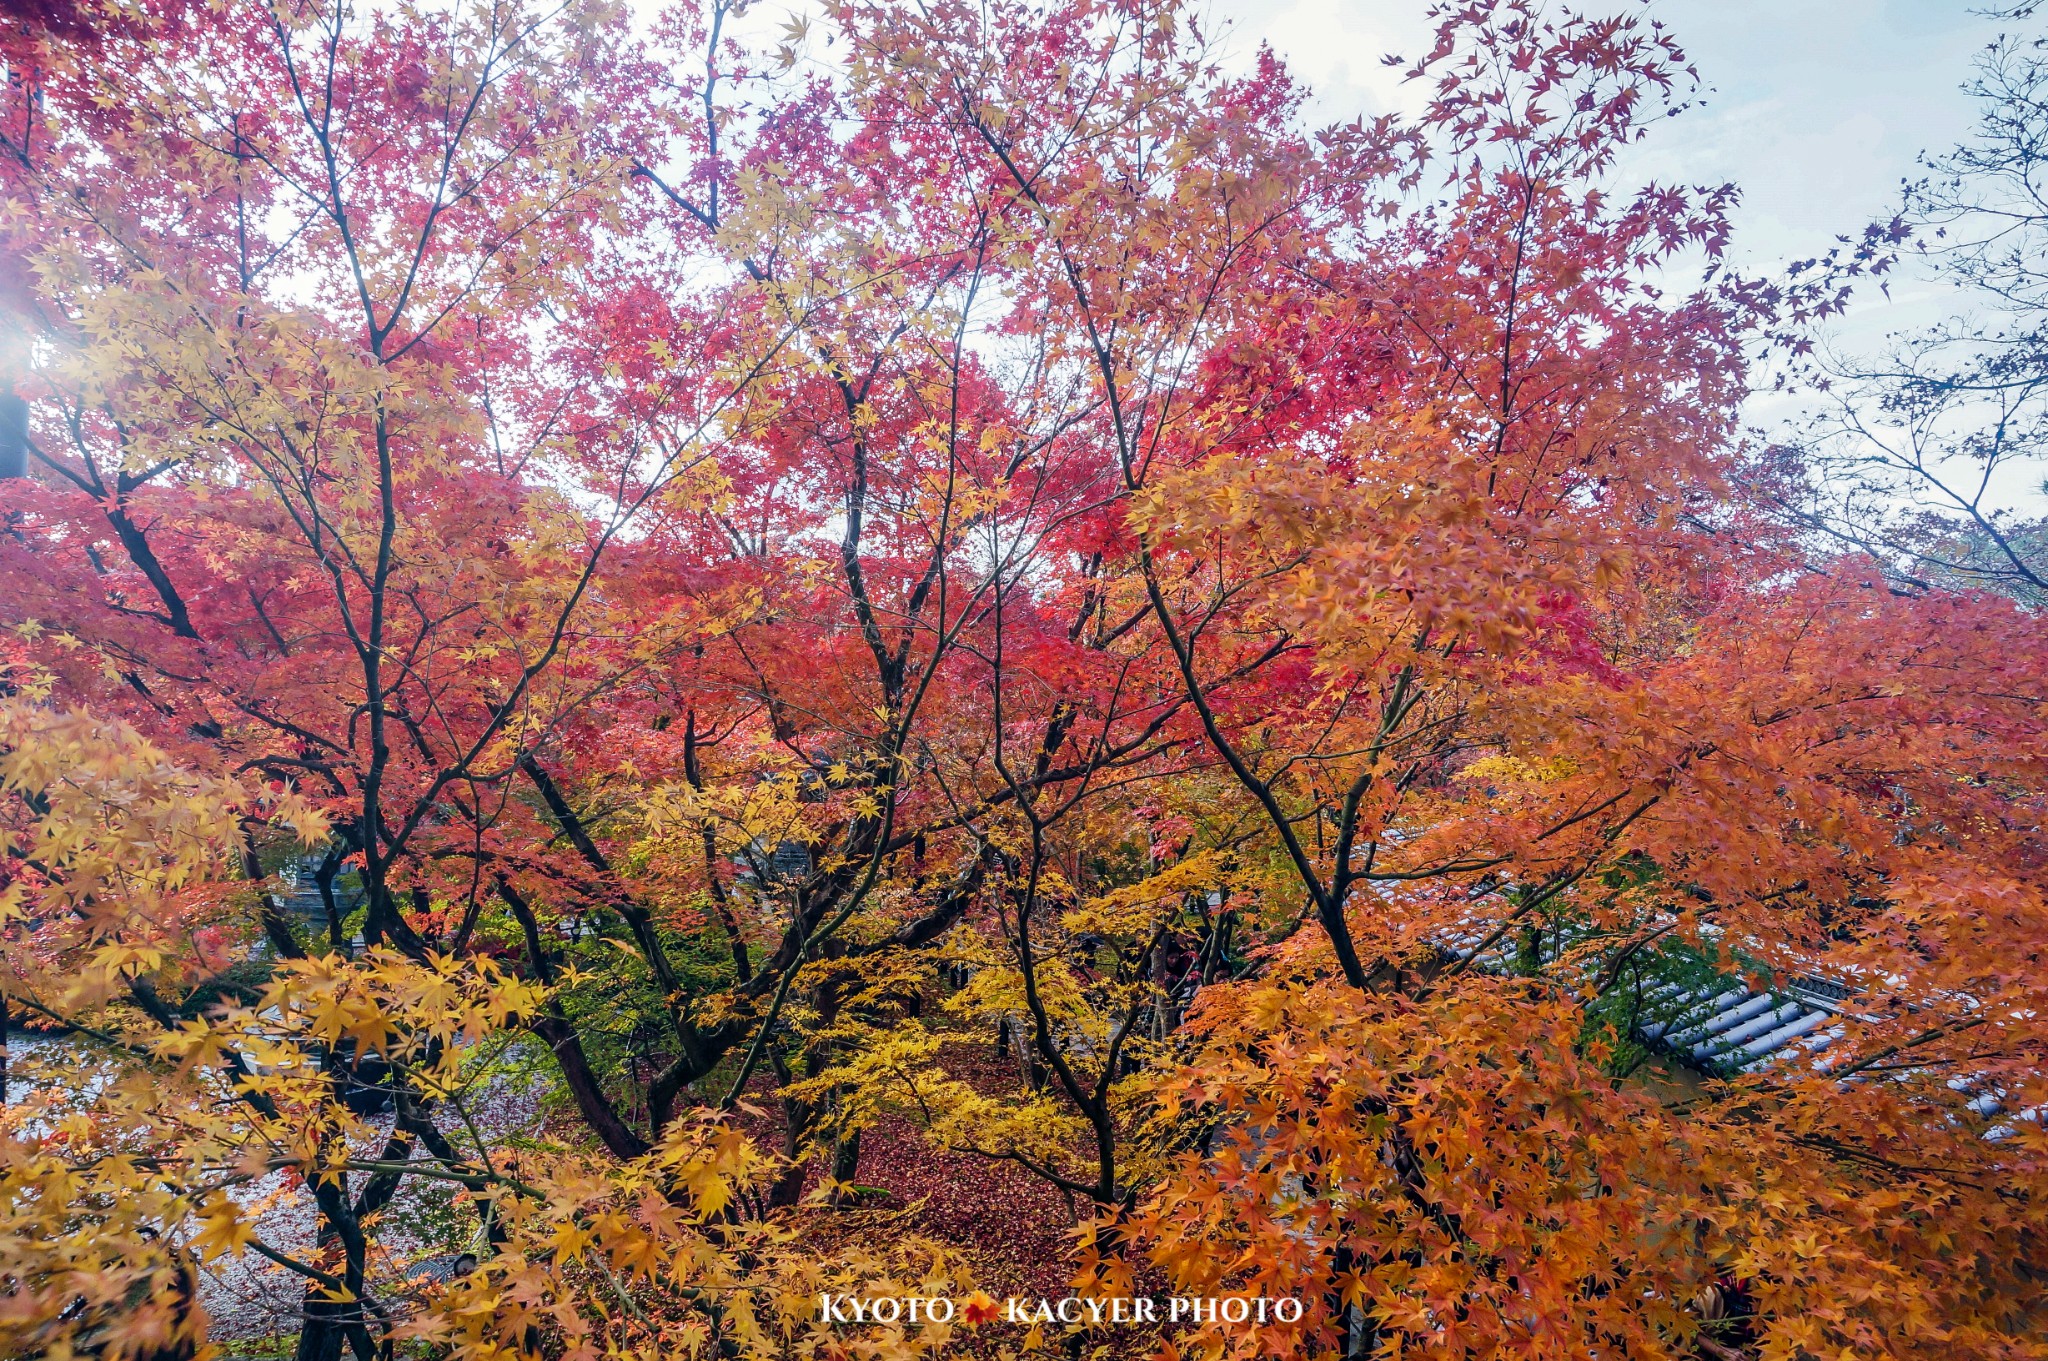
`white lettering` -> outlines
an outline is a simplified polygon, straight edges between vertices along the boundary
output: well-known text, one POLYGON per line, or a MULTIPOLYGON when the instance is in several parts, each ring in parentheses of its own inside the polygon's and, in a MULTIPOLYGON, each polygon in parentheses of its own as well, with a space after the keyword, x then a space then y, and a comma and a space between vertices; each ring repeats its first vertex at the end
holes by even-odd
POLYGON ((846 1315, 840 1312, 834 1303, 834 1298, 830 1293, 820 1295, 821 1310, 820 1317, 821 1321, 837 1323, 844 1323, 849 1321, 846 1315))
POLYGON ((1077 1323, 1081 1321, 1081 1317, 1079 1308, 1081 1301, 1074 1297, 1064 1297, 1059 1301, 1057 1309, 1057 1320, 1064 1323, 1077 1323), (1069 1316, 1068 1305, 1076 1306, 1073 1315, 1069 1316))
POLYGON ((1275 1302, 1274 1307, 1274 1316, 1278 1322, 1291 1323, 1298 1321, 1302 1316, 1303 1308, 1300 1300, 1289 1297, 1275 1302), (1293 1310, 1291 1316, 1286 1312, 1286 1308, 1291 1305, 1293 1310))
POLYGON ((1111 1303, 1111 1322, 1121 1324, 1130 1321, 1126 1314, 1126 1306, 1131 1302, 1123 1297, 1115 1297, 1111 1303))
POLYGON ((1155 1310, 1156 1302, 1153 1297, 1139 1297, 1133 1301, 1133 1322, 1157 1323, 1155 1310))
POLYGON ((900 1320, 902 1312, 901 1301, 895 1297, 883 1297, 870 1303, 870 1312, 874 1321, 879 1322, 892 1323, 900 1320), (884 1315, 883 1308, 886 1304, 888 1312, 884 1315))
POLYGON ((1244 1323, 1249 1315, 1249 1302, 1242 1297, 1230 1297, 1221 1301, 1221 1320, 1230 1323, 1244 1323), (1235 1314, 1232 1313, 1232 1305, 1236 1308, 1235 1314))
POLYGON ((1169 1321, 1179 1321, 1187 1314, 1190 1301, 1184 1297, 1173 1297, 1170 1303, 1169 1321))
POLYGON ((1008 1297, 1005 1304, 1005 1318, 1007 1322, 1020 1323, 1029 1321, 1021 1314, 1019 1307, 1019 1300, 1015 1297, 1008 1297))
POLYGON ((938 1298, 925 1301, 926 1316, 928 1321, 940 1323, 950 1323, 954 1316, 954 1304, 950 1298, 938 1298), (944 1310, 943 1315, 938 1311, 941 1305, 944 1310))

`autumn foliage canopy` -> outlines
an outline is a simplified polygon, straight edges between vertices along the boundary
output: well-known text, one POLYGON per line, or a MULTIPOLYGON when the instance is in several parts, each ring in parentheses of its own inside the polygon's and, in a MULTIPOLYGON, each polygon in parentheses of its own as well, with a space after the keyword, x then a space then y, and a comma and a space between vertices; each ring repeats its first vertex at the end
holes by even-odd
POLYGON ((1616 164, 1695 84, 1676 41, 1646 18, 1498 0, 1451 4, 1413 70, 1425 111, 1313 129, 1290 74, 1170 0, 837 3, 779 35, 726 0, 643 15, 596 2, 79 3, 8 9, 0 132, 0 362, 27 411, 28 476, 0 482, 0 988, 12 1037, 0 1131, 0 1353, 190 1358, 212 1338, 210 1273, 244 1262, 290 1284, 298 1357, 827 1357, 1029 1353, 1245 1357, 2042 1358, 2048 1326, 2048 639, 2039 610, 1987 591, 1901 588, 1870 559, 1829 553, 1768 512, 1799 463, 1746 438, 1738 408, 1774 345, 1837 301, 1853 262, 1798 288, 1725 268, 1730 188, 1630 184, 1616 164), (1049 1262, 1059 1293, 1298 1297, 1299 1319, 1119 1330, 821 1318, 819 1293, 1001 1297, 1049 1262), (873 1165, 1033 1187, 1043 1224, 964 1235, 873 1165), (1703 1060, 1689 1007, 1733 991, 1827 999, 1825 1023, 1703 1060), (487 1109, 510 1099, 538 1111, 515 1137, 487 1109))

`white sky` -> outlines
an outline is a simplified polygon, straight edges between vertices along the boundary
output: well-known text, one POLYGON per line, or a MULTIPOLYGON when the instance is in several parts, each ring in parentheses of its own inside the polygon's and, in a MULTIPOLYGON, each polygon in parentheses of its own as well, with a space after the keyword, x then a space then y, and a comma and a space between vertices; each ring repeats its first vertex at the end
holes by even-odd
MULTIPOLYGON (((1738 264, 1759 271, 1824 251, 1836 237, 1886 213, 1922 148, 1944 149, 1967 132, 1974 110, 1960 91, 1973 59, 2000 29, 1968 0, 1652 0, 1648 12, 1668 26, 1698 68, 1706 90, 1704 104, 1656 130, 1630 169, 1632 175, 1701 183, 1736 182, 1744 191, 1731 255, 1738 264)), ((1232 26, 1231 47, 1250 52, 1263 39, 1315 92, 1315 113, 1329 119, 1416 105, 1416 93, 1379 59, 1389 51, 1411 56, 1428 48, 1427 0, 1211 0, 1210 14, 1232 26)), ((1843 338, 1856 341, 1931 315, 1932 300, 1907 279, 1893 283, 1891 302, 1875 291, 1859 304, 1843 338)), ((1582 0, 1582 10, 1624 12, 1628 0, 1582 0)))
MULTIPOLYGON (((1977 12, 1989 0, 1649 0, 1648 14, 1664 23, 1700 72, 1703 103, 1656 128, 1621 168, 1625 180, 1737 184, 1741 191, 1730 261, 1745 272, 1770 275, 1889 214, 1924 150, 1943 151, 1968 135, 1977 110, 1960 88, 2001 25, 1977 12)), ((1420 105, 1420 92, 1380 59, 1390 51, 1411 57, 1429 48, 1428 0, 1210 0, 1210 15, 1231 24, 1230 48, 1248 54, 1268 41, 1313 92, 1316 122, 1420 105)), ((1858 292, 1846 314, 1828 324, 1828 344, 1840 354, 1866 356, 1885 348, 1888 333, 1934 323, 1953 310, 1957 300, 1909 268, 1858 292)), ((1746 405, 1748 421, 1766 438, 1801 430, 1817 399, 1805 390, 1779 392, 1762 383, 1746 405)), ((2017 462, 1997 479, 1994 500, 2039 512, 2048 501, 2038 466, 2017 462)), ((1577 0, 1583 12, 1626 12, 1630 0, 1577 0)))

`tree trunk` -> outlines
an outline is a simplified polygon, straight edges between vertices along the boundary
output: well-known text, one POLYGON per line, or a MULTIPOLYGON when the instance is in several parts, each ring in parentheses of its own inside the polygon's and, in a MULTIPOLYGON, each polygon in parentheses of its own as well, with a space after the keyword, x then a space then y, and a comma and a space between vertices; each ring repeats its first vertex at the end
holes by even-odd
MULTIPOLYGON (((852 1183, 857 1176, 861 1149, 861 1130, 853 1129, 842 1135, 835 1143, 831 1164, 831 1176, 834 1182, 844 1186, 852 1183)), ((843 1202, 845 1195, 844 1189, 835 1189, 832 1203, 836 1206, 843 1202)))
POLYGON ((770 1206, 790 1207, 800 1203, 807 1176, 807 1166, 801 1155, 814 1114, 810 1104, 784 1096, 782 1102, 785 1120, 783 1152, 790 1164, 772 1186, 768 1198, 770 1206))

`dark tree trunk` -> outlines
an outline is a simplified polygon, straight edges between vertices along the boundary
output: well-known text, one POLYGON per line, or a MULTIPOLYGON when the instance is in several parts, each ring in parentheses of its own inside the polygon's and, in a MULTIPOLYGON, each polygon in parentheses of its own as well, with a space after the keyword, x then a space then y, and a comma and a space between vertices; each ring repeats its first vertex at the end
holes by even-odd
MULTIPOLYGON (((853 1183, 858 1173, 861 1150, 861 1130, 853 1129, 843 1134, 835 1144, 831 1164, 831 1176, 835 1182, 844 1185, 853 1183)), ((845 1195, 843 1190, 834 1190, 834 1205, 841 1203, 845 1195)))
POLYGON ((801 1156, 815 1113, 810 1104, 785 1096, 782 1100, 784 1116, 783 1154, 790 1161, 788 1166, 771 1188, 768 1199, 771 1206, 784 1208, 794 1206, 801 1201, 808 1171, 806 1162, 801 1156))

